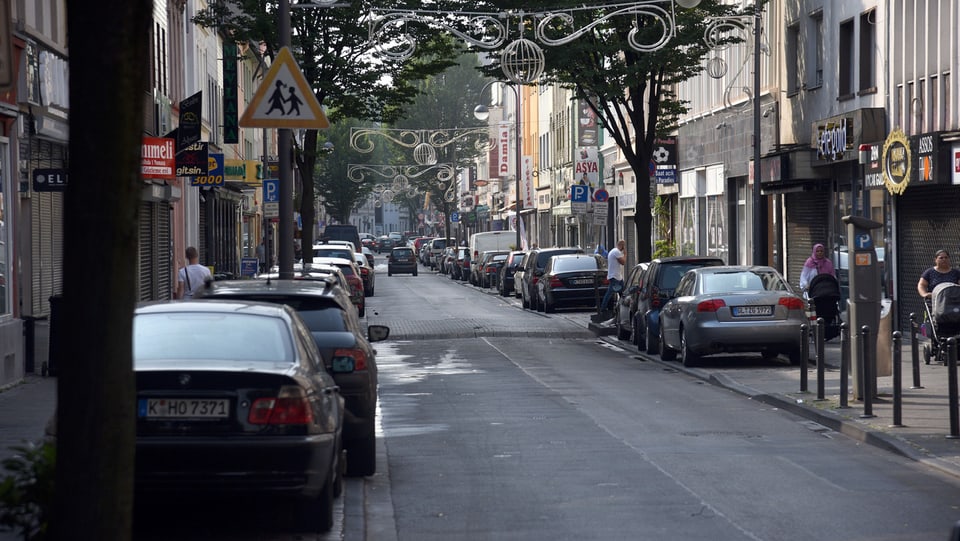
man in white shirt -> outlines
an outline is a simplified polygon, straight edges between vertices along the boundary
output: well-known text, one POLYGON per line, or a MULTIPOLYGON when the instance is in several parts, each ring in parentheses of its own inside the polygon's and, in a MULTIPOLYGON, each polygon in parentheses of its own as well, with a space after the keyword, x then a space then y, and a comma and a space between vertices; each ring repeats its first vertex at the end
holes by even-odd
POLYGON ((610 250, 607 256, 608 262, 608 271, 607 276, 609 284, 600 307, 600 313, 605 312, 609 301, 616 287, 618 293, 622 289, 624 278, 624 267, 626 260, 625 240, 622 239, 617 242, 616 248, 610 250))
POLYGON ((212 276, 209 268, 198 263, 199 255, 196 247, 190 246, 185 251, 188 264, 178 272, 178 279, 176 295, 176 299, 192 299, 195 293, 203 288, 207 280, 212 280, 212 276))

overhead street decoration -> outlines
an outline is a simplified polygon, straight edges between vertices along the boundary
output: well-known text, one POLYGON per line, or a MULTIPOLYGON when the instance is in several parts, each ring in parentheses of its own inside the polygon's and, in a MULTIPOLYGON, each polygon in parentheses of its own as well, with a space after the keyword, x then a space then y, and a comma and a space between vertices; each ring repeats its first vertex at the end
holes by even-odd
POLYGON ((293 57, 288 47, 282 47, 240 120, 239 124, 243 127, 266 128, 289 128, 322 129, 329 128, 329 123, 317 99, 293 57))

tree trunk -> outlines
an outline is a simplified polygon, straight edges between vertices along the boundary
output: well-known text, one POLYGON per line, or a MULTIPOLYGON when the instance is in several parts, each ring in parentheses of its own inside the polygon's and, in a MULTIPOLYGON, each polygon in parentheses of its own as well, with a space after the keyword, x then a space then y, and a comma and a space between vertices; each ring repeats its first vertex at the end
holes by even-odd
POLYGON ((144 129, 144 110, 147 90, 152 2, 121 0, 103 0, 94 11, 84 2, 68 1, 67 20, 71 54, 70 63, 70 179, 64 201, 64 238, 63 261, 70 261, 70 272, 64 272, 62 313, 63 328, 56 329, 56 336, 63 341, 63 351, 75 352, 58 365, 56 488, 50 539, 74 539, 123 540, 131 538, 135 424, 135 382, 132 366, 132 314, 136 302, 139 204, 144 184, 140 176, 140 147, 144 129))

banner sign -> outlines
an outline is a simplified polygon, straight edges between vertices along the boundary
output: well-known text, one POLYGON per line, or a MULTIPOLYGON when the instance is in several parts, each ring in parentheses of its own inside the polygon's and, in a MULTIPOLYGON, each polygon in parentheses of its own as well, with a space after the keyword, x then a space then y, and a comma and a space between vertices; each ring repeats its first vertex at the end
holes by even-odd
POLYGON ((180 177, 189 176, 200 176, 205 174, 208 170, 208 142, 197 142, 184 149, 180 149, 176 156, 176 176, 180 177))
POLYGON ((230 159, 224 161, 224 176, 225 180, 234 181, 241 181, 245 184, 252 186, 260 186, 262 182, 262 173, 261 162, 254 160, 246 160, 230 159))
POLYGON ((201 137, 202 92, 200 91, 180 102, 179 123, 177 130, 177 150, 184 150, 191 145, 200 141, 201 137))
POLYGON ((654 149, 651 163, 654 168, 654 174, 657 184, 669 185, 677 182, 678 159, 677 156, 677 137, 655 139, 654 149))
POLYGON ((224 154, 208 154, 208 174, 204 176, 191 177, 191 186, 222 186, 224 183, 224 154))
POLYGON ((68 169, 34 169, 32 177, 33 179, 33 191, 38 192, 61 192, 65 191, 68 183, 68 169))
POLYGON ((175 177, 176 158, 175 153, 175 140, 170 138, 148 137, 143 137, 141 152, 141 174, 144 179, 171 179, 175 177))
POLYGON ((600 186, 600 177, 599 168, 598 149, 594 147, 582 147, 578 149, 578 157, 575 163, 574 180, 576 184, 591 186, 591 191, 600 186))
POLYGON ((598 124, 596 115, 585 100, 579 100, 578 115, 578 147, 599 146, 599 137, 598 124))
POLYGON ((510 132, 511 124, 507 123, 498 124, 497 146, 499 150, 498 160, 498 168, 497 177, 508 177, 513 172, 510 157, 511 153, 510 144, 510 132))
POLYGON ((230 40, 225 40, 223 47, 223 76, 224 80, 223 95, 224 126, 223 135, 225 144, 237 144, 239 140, 238 93, 237 56, 238 52, 236 43, 230 40))

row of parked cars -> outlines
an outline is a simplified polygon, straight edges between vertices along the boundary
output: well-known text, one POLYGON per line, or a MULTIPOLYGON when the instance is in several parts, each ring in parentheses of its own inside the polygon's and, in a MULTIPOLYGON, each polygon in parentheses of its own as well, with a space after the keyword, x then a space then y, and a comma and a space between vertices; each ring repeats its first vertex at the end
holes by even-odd
POLYGON ((133 342, 137 397, 135 485, 139 494, 162 497, 198 491, 209 494, 263 496, 294 512, 294 531, 324 532, 332 528, 334 499, 342 493, 344 476, 368 476, 376 473, 376 444, 375 425, 378 379, 374 342, 388 339, 390 328, 379 325, 362 326, 353 285, 346 283, 343 269, 330 261, 352 263, 344 257, 332 257, 323 246, 315 247, 315 263, 297 272, 295 279, 279 279, 267 273, 254 280, 211 281, 192 301, 166 301, 141 304, 135 312, 133 342))
POLYGON ((658 354, 665 360, 679 359, 687 366, 696 365, 703 356, 720 353, 759 352, 766 358, 774 358, 784 353, 793 365, 802 363, 800 325, 810 323, 808 302, 773 268, 766 266, 727 266, 721 258, 701 256, 676 256, 639 263, 627 271, 623 290, 614 312, 614 322, 619 340, 630 340, 648 354, 658 354))

